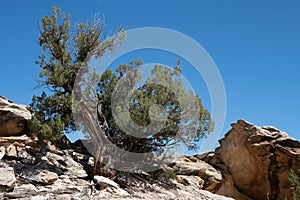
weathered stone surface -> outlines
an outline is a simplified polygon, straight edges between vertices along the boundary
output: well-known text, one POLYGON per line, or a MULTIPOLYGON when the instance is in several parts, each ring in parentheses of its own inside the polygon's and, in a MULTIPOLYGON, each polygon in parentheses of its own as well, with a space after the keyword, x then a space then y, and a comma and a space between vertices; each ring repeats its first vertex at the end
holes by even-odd
POLYGON ((188 185, 194 187, 196 189, 201 189, 203 188, 204 180, 203 180, 198 176, 190 176, 180 175, 176 175, 176 180, 177 182, 187 186, 188 185))
POLYGON ((63 155, 65 165, 67 169, 66 173, 64 174, 71 176, 69 177, 80 178, 84 178, 88 176, 82 165, 74 160, 71 156, 66 156, 68 155, 64 156, 63 155))
POLYGON ((0 188, 5 189, 3 190, 8 190, 12 188, 14 185, 16 181, 15 175, 14 172, 14 168, 10 167, 5 167, 7 168, 0 168, 0 188))
MULTIPOLYGON (((178 157, 165 168, 175 172, 175 178, 165 182, 152 179, 148 173, 128 174, 113 174, 114 180, 101 176, 92 177, 93 159, 83 145, 71 145, 68 149, 62 150, 50 144, 43 148, 39 147, 36 141, 24 135, 18 136, 0 137, 0 199, 20 199, 24 200, 31 199, 117 199, 192 199, 225 200, 232 199, 224 196, 229 196, 239 200, 264 199, 280 199, 285 196, 290 200, 290 186, 287 180, 290 169, 297 171, 300 152, 300 143, 274 127, 258 127, 239 119, 237 123, 232 124, 232 128, 220 142, 220 146, 215 151, 199 155, 189 156, 183 155, 178 157)), ((4 124, 1 120, 0 126, 4 124)), ((2 105, 0 100, 0 110, 2 105)))
POLYGON ((96 176, 98 175, 94 176, 94 181, 101 187, 99 188, 103 188, 103 189, 110 186, 111 187, 119 188, 119 185, 110 179, 102 176, 96 176))
POLYGON ((273 127, 258 127, 240 119, 237 123, 232 124, 232 128, 220 142, 220 147, 213 153, 202 155, 202 159, 221 171, 223 176, 222 186, 217 191, 217 193, 243 200, 252 199, 262 200, 269 199, 281 199, 286 196, 290 200, 290 186, 288 182, 288 175, 291 169, 297 170, 298 166, 298 157, 300 154, 300 142, 293 139, 286 134, 273 127))
POLYGON ((30 184, 25 184, 14 187, 14 190, 12 191, 20 193, 24 192, 28 193, 32 192, 36 192, 37 190, 37 189, 34 185, 29 183, 30 184))
POLYGON ((87 175, 92 173, 91 158, 90 154, 85 154, 86 150, 78 149, 71 149, 61 150, 49 145, 43 150, 33 144, 30 138, 23 136, 18 137, 7 137, 1 140, 0 149, 4 156, 0 162, 1 169, 11 169, 10 172, 11 179, 5 178, 5 187, 0 188, 0 198, 28 200, 35 199, 44 199, 48 200, 57 199, 78 199, 82 200, 99 199, 172 199, 195 199, 199 200, 204 199, 212 200, 214 199, 227 200, 232 199, 213 194, 207 191, 200 189, 205 185, 205 181, 201 179, 199 175, 190 175, 199 172, 196 166, 199 160, 199 167, 207 167, 200 170, 202 176, 206 177, 207 171, 211 166, 204 164, 200 159, 189 156, 178 158, 175 165, 177 169, 187 173, 184 175, 177 175, 176 179, 172 180, 168 183, 152 180, 149 174, 145 173, 136 174, 135 176, 126 174, 121 175, 126 182, 127 187, 121 186, 119 178, 112 180, 102 176, 95 176, 92 181, 87 175), (15 171, 17 178, 14 179, 13 171, 15 171), (185 162, 190 162, 186 167, 185 162), (184 180, 181 184, 179 180, 184 180), (1 191, 6 193, 1 194, 1 191))
POLYGON ((129 193, 123 189, 120 188, 119 184, 118 184, 110 179, 102 176, 97 176, 97 175, 93 177, 95 184, 99 185, 101 191, 105 189, 105 191, 110 193, 113 194, 118 194, 120 196, 129 196, 129 193))
POLYGON ((35 182, 46 184, 51 184, 55 182, 57 179, 58 181, 58 175, 55 173, 47 170, 43 170, 38 173, 34 173, 32 174, 31 175, 28 179, 35 182))
POLYGON ((16 136, 4 137, 0 137, 0 146, 9 146, 11 144, 15 144, 15 146, 26 146, 36 147, 38 146, 37 141, 32 139, 29 137, 25 135, 21 135, 23 136, 16 136))
POLYGON ((0 160, 4 157, 5 153, 6 150, 4 146, 0 146, 0 160))
POLYGON ((38 193, 37 189, 34 185, 29 183, 30 184, 25 184, 27 183, 20 185, 14 187, 14 188, 13 192, 10 192, 10 196, 8 197, 13 198, 23 198, 27 196, 32 196, 38 193))
MULTIPOLYGON (((86 171, 85 171, 83 166, 78 162, 75 161, 70 154, 71 153, 72 155, 72 152, 67 152, 66 155, 61 156, 57 154, 49 152, 48 153, 47 151, 46 156, 42 157, 43 160, 52 164, 52 165, 64 170, 64 174, 69 176, 71 178, 85 178, 88 176, 86 171)), ((84 159, 83 156, 82 154, 82 159, 84 159)), ((62 152, 61 152, 61 153, 65 154, 62 152)))
POLYGON ((29 107, 27 107, 23 105, 19 105, 12 102, 4 97, 0 96, 0 136, 12 136, 26 133, 27 129, 27 121, 31 119, 32 118, 32 114, 28 108, 29 107))
POLYGON ((222 181, 222 177, 221 173, 211 166, 198 158, 194 156, 181 156, 172 163, 171 165, 176 174, 179 175, 197 176, 203 180, 204 180, 203 189, 213 192, 217 190, 221 185, 222 181))
POLYGON ((9 156, 13 157, 17 157, 17 148, 15 146, 11 145, 7 147, 6 150, 6 155, 9 156))

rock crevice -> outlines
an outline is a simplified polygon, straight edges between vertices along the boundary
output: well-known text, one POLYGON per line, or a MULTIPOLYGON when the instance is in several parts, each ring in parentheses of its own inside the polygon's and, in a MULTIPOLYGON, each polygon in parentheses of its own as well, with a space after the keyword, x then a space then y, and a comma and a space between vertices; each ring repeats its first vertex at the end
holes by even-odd
POLYGON ((273 127, 261 127, 255 126, 243 120, 239 120, 232 124, 232 129, 226 134, 224 138, 220 140, 220 146, 215 151, 208 154, 204 154, 199 157, 216 168, 221 171, 223 176, 222 185, 215 193, 243 200, 253 199, 258 200, 272 199, 273 200, 281 199, 285 197, 290 198, 290 185, 288 181, 289 172, 292 168, 296 172, 298 168, 298 158, 300 154, 300 142, 292 138, 287 134, 273 127))
POLYGON ((270 153, 270 164, 268 170, 268 178, 270 185, 270 195, 267 197, 270 199, 278 199, 278 195, 280 190, 279 187, 279 182, 277 166, 277 160, 275 152, 276 150, 273 144, 270 153))
POLYGON ((64 150, 49 144, 44 148, 39 147, 36 140, 20 134, 26 133, 27 121, 32 119, 32 113, 26 106, 15 104, 0 95, 0 200, 5 198, 26 200, 33 199, 82 199, 167 199, 228 200, 232 199, 245 200, 278 200, 284 198, 291 199, 290 192, 290 185, 288 181, 288 176, 291 169, 295 171, 299 168, 300 142, 292 138, 285 133, 271 126, 259 127, 242 120, 232 124, 232 128, 220 141, 220 146, 213 152, 194 155, 182 155, 177 157, 163 169, 159 171, 168 170, 173 173, 174 178, 167 181, 156 180, 149 174, 145 172, 130 175, 110 169, 114 178, 99 176, 92 176, 93 158, 81 142, 72 143, 64 150))
POLYGON ((28 126, 27 121, 32 119, 32 113, 28 107, 24 105, 22 105, 16 104, 4 97, 0 96, 0 136, 12 136, 26 134, 28 130, 28 126))

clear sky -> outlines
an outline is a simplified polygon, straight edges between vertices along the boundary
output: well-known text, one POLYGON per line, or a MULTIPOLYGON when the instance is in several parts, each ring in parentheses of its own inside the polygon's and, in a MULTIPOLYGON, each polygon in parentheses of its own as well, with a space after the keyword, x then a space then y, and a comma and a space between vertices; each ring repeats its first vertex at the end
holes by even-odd
MULTIPOLYGON (((32 90, 36 85, 35 80, 38 76, 39 68, 34 63, 42 51, 37 44, 38 34, 37 24, 43 16, 51 14, 51 6, 58 6, 66 13, 71 13, 73 22, 85 22, 92 19, 96 13, 104 15, 106 20, 106 33, 113 33, 116 27, 124 25, 129 29, 143 27, 162 27, 179 31, 193 38, 205 48, 216 64, 223 78, 227 96, 227 114, 223 134, 230 130, 230 124, 241 118, 257 125, 272 125, 288 133, 299 141, 300 110, 300 1, 295 0, 279 1, 260 1, 256 0, 252 1, 228 0, 229 1, 205 0, 178 1, 162 0, 143 1, 139 0, 105 0, 75 1, 60 0, 54 1, 26 0, 0 0, 1 16, 0 21, 1 29, 0 34, 1 54, 0 94, 18 103, 29 104, 34 94, 40 94, 40 90, 32 90)), ((203 89, 203 99, 205 106, 210 107, 209 97, 203 89)), ((150 57, 157 55, 157 63, 161 62, 163 57, 155 52, 150 57)), ((147 62, 147 56, 144 52, 145 58, 147 62)), ((199 79, 199 85, 203 84, 199 79)))

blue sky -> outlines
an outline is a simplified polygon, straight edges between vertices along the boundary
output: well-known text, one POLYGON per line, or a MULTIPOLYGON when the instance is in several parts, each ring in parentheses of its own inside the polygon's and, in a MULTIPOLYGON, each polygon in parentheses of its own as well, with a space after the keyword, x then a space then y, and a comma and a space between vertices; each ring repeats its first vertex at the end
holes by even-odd
MULTIPOLYGON (((34 63, 42 51, 37 44, 38 32, 37 24, 42 17, 50 14, 52 5, 59 6, 64 12, 72 14, 72 22, 85 22, 92 19, 96 13, 104 15, 106 20, 106 33, 113 33, 116 27, 124 24, 129 29, 143 27, 162 27, 172 29, 183 33, 193 38, 205 48, 216 64, 223 78, 227 96, 227 114, 223 134, 230 130, 230 124, 241 118, 257 125, 272 125, 288 133, 293 137, 299 140, 300 108, 299 104, 300 100, 300 2, 296 0, 278 1, 240 1, 236 0, 222 1, 213 0, 207 1, 202 0, 180 1, 159 0, 145 1, 132 0, 124 1, 109 0, 71 1, 62 0, 52 1, 40 1, 4 0, 0 2, 1 14, 0 22, 1 26, 0 38, 1 46, 0 53, 1 57, 0 94, 18 103, 29 104, 34 94, 39 94, 40 90, 34 90, 39 69, 34 63)), ((171 61, 176 56, 160 55, 156 52, 148 54, 144 52, 141 57, 148 61, 173 65, 177 60, 171 61)), ((199 82, 192 82, 197 87, 201 85, 203 99, 205 106, 210 107, 209 95, 204 85, 202 89, 203 82, 199 78, 199 82)))

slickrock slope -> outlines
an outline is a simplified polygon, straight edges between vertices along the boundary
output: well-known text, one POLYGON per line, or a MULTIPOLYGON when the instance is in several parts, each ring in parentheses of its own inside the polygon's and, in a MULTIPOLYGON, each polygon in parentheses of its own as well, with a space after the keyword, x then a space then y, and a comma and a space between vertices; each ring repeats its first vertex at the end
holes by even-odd
POLYGON ((187 200, 227 200, 231 199, 246 200, 263 200, 267 199, 278 200, 284 197, 290 198, 290 185, 288 181, 288 176, 291 169, 295 171, 299 170, 300 142, 273 127, 257 127, 243 120, 233 124, 231 129, 220 142, 220 146, 213 152, 190 156, 184 155, 178 157, 164 167, 168 171, 174 173, 174 178, 169 180, 160 179, 161 173, 157 178, 146 172, 132 174, 111 170, 111 177, 97 176, 92 176, 93 158, 80 141, 70 145, 65 149, 61 149, 50 144, 42 148, 38 145, 36 140, 22 134, 27 133, 27 123, 32 117, 30 109, 25 106, 15 104, 0 95, 0 200, 7 199, 35 200, 70 199, 114 199, 187 200))
POLYGON ((50 145, 43 149, 37 146, 37 142, 25 136, 18 137, 0 137, 0 199, 42 200, 63 199, 79 199, 83 200, 88 199, 163 199, 183 199, 227 200, 232 199, 223 196, 217 195, 203 189, 209 189, 212 191, 215 186, 220 184, 222 179, 220 173, 204 162, 198 159, 192 157, 184 156, 180 158, 172 163, 174 169, 177 173, 176 178, 166 182, 162 182, 152 178, 147 173, 135 174, 118 173, 118 177, 113 180, 102 176, 88 176, 92 173, 93 159, 90 155, 79 142, 73 145, 72 149, 62 150, 50 145))
POLYGON ((288 181, 288 176, 291 169, 295 171, 299 168, 300 142, 292 138, 285 133, 273 127, 261 127, 255 126, 243 120, 237 122, 232 124, 232 129, 226 134, 224 138, 220 140, 220 147, 213 152, 204 154, 198 156, 203 160, 222 172, 223 179, 221 187, 215 193, 233 197, 240 200, 246 200, 250 199, 263 200, 269 199, 274 200, 281 199, 286 196, 290 200, 290 185, 288 181))
POLYGON ((169 199, 183 199, 227 200, 232 199, 209 192, 220 186, 222 179, 221 173, 216 170, 212 167, 199 159, 193 157, 185 156, 180 157, 172 163, 170 163, 169 169, 177 173, 176 177, 168 181, 163 181, 154 178, 145 172, 137 174, 131 174, 113 171, 111 179, 101 176, 92 176, 93 158, 85 148, 80 141, 70 145, 68 148, 63 150, 50 144, 43 148, 39 147, 36 140, 32 139, 25 135, 17 136, 27 132, 27 122, 32 118, 32 114, 26 106, 15 104, 3 97, 0 98, 0 199, 12 199, 29 200, 78 199, 82 200, 89 199, 169 199))

